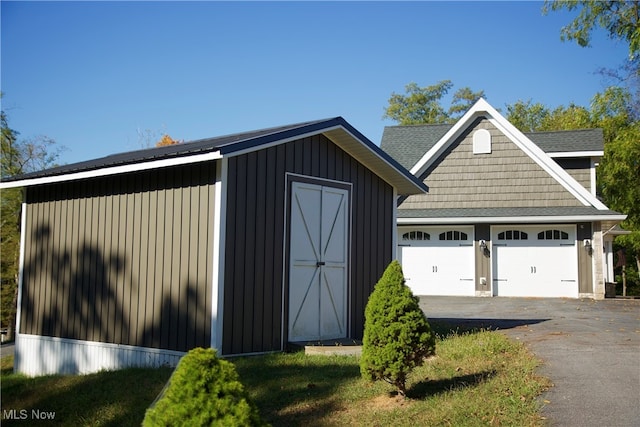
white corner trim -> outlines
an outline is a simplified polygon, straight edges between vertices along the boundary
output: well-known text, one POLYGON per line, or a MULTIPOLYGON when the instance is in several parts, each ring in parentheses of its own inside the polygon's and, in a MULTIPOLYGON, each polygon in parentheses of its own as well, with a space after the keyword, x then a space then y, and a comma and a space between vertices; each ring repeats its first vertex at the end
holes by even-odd
POLYGON ((24 200, 27 194, 23 192, 23 200, 21 208, 21 220, 20 227, 21 231, 20 236, 19 261, 18 272, 18 292, 17 299, 16 322, 14 337, 20 332, 21 322, 22 292, 24 275, 25 253, 26 234, 27 204, 24 200))
POLYGON ((0 182, 0 188, 14 188, 69 181, 106 176, 159 168, 202 162, 212 160, 222 159, 222 157, 219 151, 205 153, 150 161, 117 166, 106 167, 88 171, 74 172, 58 175, 49 176, 6 182, 0 182))
POLYGON ((222 355, 223 331, 224 297, 225 255, 226 233, 227 186, 228 159, 223 157, 216 172, 216 183, 214 186, 214 192, 213 245, 212 290, 211 303, 211 347, 217 349, 218 355, 222 355))

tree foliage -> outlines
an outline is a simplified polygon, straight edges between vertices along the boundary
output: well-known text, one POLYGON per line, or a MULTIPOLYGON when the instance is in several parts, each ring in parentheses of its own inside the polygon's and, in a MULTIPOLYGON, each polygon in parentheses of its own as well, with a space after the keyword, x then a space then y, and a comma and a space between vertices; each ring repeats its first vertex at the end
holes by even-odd
POLYGON ((147 410, 142 426, 171 426, 182 425, 205 426, 215 425, 226 426, 259 426, 268 425, 260 418, 257 408, 250 400, 232 363, 218 358, 214 349, 195 348, 187 353, 181 360, 158 400, 147 410))
POLYGON ((570 0, 546 0, 543 9, 543 13, 565 9, 569 11, 579 10, 578 16, 570 23, 561 29, 561 40, 575 41, 582 47, 590 46, 591 37, 594 30, 599 27, 605 30, 611 39, 618 39, 629 43, 629 58, 635 58, 640 51, 640 2, 634 1, 570 0))
POLYGON ((442 98, 453 88, 453 83, 449 80, 444 80, 433 85, 422 87, 413 82, 405 85, 405 94, 392 93, 382 118, 389 118, 401 125, 444 123, 454 122, 479 98, 485 96, 483 91, 475 92, 467 87, 462 88, 455 92, 452 99, 451 105, 447 110, 442 104, 442 98))
POLYGON ((550 109, 539 103, 519 101, 507 107, 507 119, 519 129, 526 132, 537 131, 567 130, 587 128, 602 128, 604 136, 604 155, 597 172, 597 184, 607 206, 616 211, 626 214, 628 218, 621 224, 625 230, 632 231, 630 235, 617 237, 616 242, 627 248, 627 253, 636 259, 636 268, 640 270, 640 188, 640 124, 635 113, 633 97, 626 88, 613 86, 592 97, 590 108, 581 107, 571 103, 568 107, 560 106, 554 109, 550 109))
POLYGON ((365 325, 362 355, 360 362, 361 373, 364 378, 371 380, 383 380, 395 386, 403 396, 406 392, 406 379, 412 369, 423 364, 425 358, 435 353, 435 337, 425 316, 418 304, 418 300, 406 285, 400 264, 396 261, 392 261, 370 295, 365 311, 365 325))
POLYGON ((523 132, 566 130, 570 130, 591 128, 593 124, 589 110, 585 108, 572 103, 568 107, 560 106, 554 109, 551 109, 539 103, 534 103, 530 100, 526 101, 519 100, 513 104, 507 106, 507 120, 523 132))
MULTIPOLYGON (((22 188, 11 188, 0 191, 0 251, 1 309, 0 324, 4 327, 12 325, 15 318, 16 294, 18 273, 21 207, 23 196, 22 188)), ((19 133, 10 127, 6 113, 3 109, 0 113, 1 136, 0 143, 0 176, 4 178, 40 170, 54 165, 64 147, 56 146, 55 140, 44 136, 39 136, 31 139, 23 140, 18 139, 19 133)))

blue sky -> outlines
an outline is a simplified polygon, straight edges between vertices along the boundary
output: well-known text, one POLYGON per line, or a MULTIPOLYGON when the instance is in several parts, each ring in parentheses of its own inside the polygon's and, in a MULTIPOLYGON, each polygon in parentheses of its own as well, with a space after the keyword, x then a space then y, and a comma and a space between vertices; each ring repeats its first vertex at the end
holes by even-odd
POLYGON ((381 118, 392 92, 403 93, 405 84, 413 81, 424 87, 449 78, 454 84, 452 91, 467 86, 475 90, 484 90, 489 103, 504 111, 507 104, 530 99, 550 107, 573 103, 588 106, 591 98, 606 86, 597 69, 621 65, 627 54, 627 46, 596 32, 591 48, 582 48, 573 42, 560 42, 560 30, 574 15, 557 11, 543 17, 539 2, 14 2, 1 1, 1 71, 2 109, 8 114, 10 126, 26 139, 46 135, 67 148, 59 162, 70 163, 136 149, 165 133, 185 141, 310 120, 341 116, 378 145, 385 125, 395 124, 381 118))

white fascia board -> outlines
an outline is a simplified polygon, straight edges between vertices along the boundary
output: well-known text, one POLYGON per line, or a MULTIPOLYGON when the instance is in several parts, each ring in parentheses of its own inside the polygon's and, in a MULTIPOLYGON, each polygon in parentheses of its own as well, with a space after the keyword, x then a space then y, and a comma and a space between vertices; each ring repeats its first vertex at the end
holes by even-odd
POLYGON ((222 155, 217 151, 200 154, 190 155, 184 156, 123 165, 106 167, 88 171, 75 172, 58 175, 40 177, 8 182, 0 182, 0 189, 23 187, 84 179, 99 177, 160 168, 201 162, 213 160, 221 159, 222 155))
POLYGON ((615 221, 622 221, 626 219, 626 215, 598 215, 576 216, 569 215, 565 216, 530 216, 508 217, 462 217, 440 218, 398 218, 398 225, 423 225, 446 224, 460 224, 499 223, 508 224, 531 223, 556 223, 602 221, 606 220, 615 221))
POLYGON ((555 152, 547 153, 548 156, 552 158, 565 158, 586 157, 591 157, 589 158, 598 157, 602 157, 605 153, 602 151, 576 151, 574 152, 555 152))

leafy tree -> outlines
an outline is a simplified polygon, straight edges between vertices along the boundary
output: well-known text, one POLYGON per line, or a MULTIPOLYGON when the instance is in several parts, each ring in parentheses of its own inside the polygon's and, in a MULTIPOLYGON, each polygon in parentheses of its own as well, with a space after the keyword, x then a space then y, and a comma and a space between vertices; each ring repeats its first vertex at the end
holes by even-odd
POLYGON ((582 129, 594 127, 593 126, 590 110, 572 103, 568 107, 560 106, 552 110, 539 103, 533 103, 531 100, 525 101, 520 100, 515 103, 507 106, 507 119, 515 126, 519 129, 525 132, 544 131, 582 129))
POLYGON ((368 380, 383 380, 395 386, 401 395, 406 395, 406 378, 413 368, 422 365, 426 357, 435 354, 435 337, 425 316, 418 304, 418 300, 406 285, 400 264, 396 261, 392 261, 387 268, 378 282, 369 298, 365 311, 365 325, 362 355, 360 362, 361 375, 368 380))
MULTIPOLYGON (((23 198, 22 188, 3 189, 0 193, 0 248, 1 310, 0 323, 3 328, 11 326, 12 330, 15 322, 15 312, 17 297, 17 287, 19 255, 21 206, 23 198)), ((0 176, 5 177, 31 172, 53 166, 63 148, 58 146, 52 139, 42 136, 27 140, 19 140, 17 131, 10 128, 6 114, 3 109, 0 113, 1 136, 0 145, 0 176)))
POLYGON ((195 348, 187 353, 180 361, 177 367, 159 398, 147 411, 142 426, 171 426, 182 425, 205 426, 213 425, 230 426, 260 426, 267 425, 260 417, 257 409, 248 396, 232 363, 218 358, 214 349, 195 348))
POLYGON ((635 258, 637 272, 640 272, 640 206, 638 202, 640 198, 640 121, 633 119, 632 109, 629 105, 632 96, 622 88, 613 87, 607 89, 604 93, 596 95, 592 101, 592 117, 597 126, 602 128, 605 136, 605 145, 604 156, 598 171, 598 183, 607 204, 610 208, 626 214, 628 218, 621 224, 625 229, 631 231, 630 235, 616 237, 616 243, 626 248, 628 254, 635 258))
POLYGON ((483 90, 475 92, 468 87, 464 87, 455 92, 454 94, 451 105, 448 111, 449 120, 454 122, 458 119, 480 98, 486 97, 483 90))
POLYGON ((447 123, 454 122, 463 113, 480 97, 484 96, 484 91, 474 92, 468 87, 460 89, 454 94, 450 108, 446 110, 442 103, 442 99, 454 85, 450 80, 444 80, 430 86, 420 87, 415 83, 410 83, 405 86, 405 95, 399 94, 394 92, 389 99, 383 118, 389 118, 403 125, 441 123, 447 123))
POLYGON ((531 132, 540 129, 544 121, 549 114, 549 110, 543 105, 539 103, 534 104, 531 100, 525 101, 520 100, 511 105, 507 105, 507 120, 520 130, 524 132, 531 132))
POLYGON ((561 29, 561 40, 574 40, 582 47, 590 46, 591 36, 595 28, 599 27, 607 31, 610 38, 623 40, 629 43, 629 58, 634 58, 640 51, 640 2, 632 1, 572 0, 546 0, 543 9, 543 13, 565 9, 569 11, 579 10, 578 16, 569 24, 561 29))

